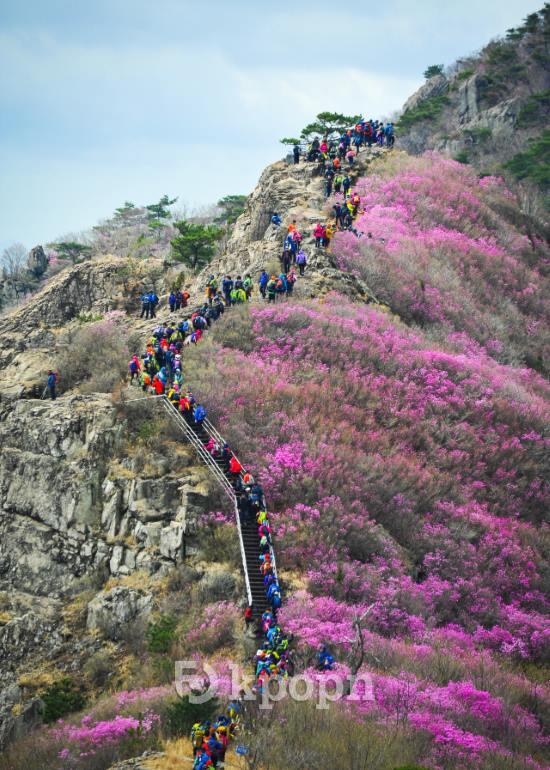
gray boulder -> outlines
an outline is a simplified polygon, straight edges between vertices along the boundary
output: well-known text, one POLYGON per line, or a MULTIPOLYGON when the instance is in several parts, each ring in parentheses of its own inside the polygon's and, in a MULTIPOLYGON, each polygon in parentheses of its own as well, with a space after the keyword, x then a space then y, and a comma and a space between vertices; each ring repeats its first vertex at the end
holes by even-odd
POLYGON ((119 586, 107 591, 101 591, 87 606, 87 627, 89 631, 98 630, 106 637, 116 641, 122 637, 130 624, 141 623, 146 623, 150 616, 153 604, 153 599, 152 595, 141 590, 119 586))

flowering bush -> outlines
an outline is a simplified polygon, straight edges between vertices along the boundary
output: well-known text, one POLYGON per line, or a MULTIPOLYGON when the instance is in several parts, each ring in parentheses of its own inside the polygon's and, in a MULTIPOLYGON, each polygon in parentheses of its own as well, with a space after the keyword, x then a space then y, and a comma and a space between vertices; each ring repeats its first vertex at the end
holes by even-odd
POLYGON ((376 296, 385 302, 407 322, 431 329, 454 344, 458 350, 479 345, 490 355, 502 361, 514 363, 524 362, 546 372, 550 371, 550 329, 544 319, 549 317, 548 267, 550 254, 539 239, 519 232, 512 223, 516 218, 517 203, 501 179, 490 177, 479 180, 474 171, 459 163, 431 154, 422 157, 386 163, 384 175, 362 178, 355 187, 362 197, 364 210, 357 219, 356 228, 365 235, 358 239, 349 232, 336 234, 332 247, 339 266, 365 279, 376 296))
POLYGON ((548 646, 543 617, 545 604, 540 530, 550 496, 545 470, 549 384, 531 370, 504 365, 472 338, 436 344, 421 331, 410 330, 376 309, 352 304, 334 293, 322 299, 250 310, 255 337, 240 351, 233 336, 230 347, 225 347, 223 323, 207 348, 192 350, 193 388, 209 406, 210 414, 249 468, 258 473, 266 490, 280 569, 302 573, 308 589, 286 597, 279 618, 284 629, 294 634, 300 659, 307 662, 321 641, 331 645, 340 663, 356 659, 354 619, 366 610, 364 671, 377 672, 375 696, 366 713, 429 736, 433 750, 425 762, 450 768, 479 756, 488 763, 494 755, 512 763, 522 756, 541 756, 538 698, 524 674, 505 670, 498 661, 505 655, 512 664, 527 660, 542 662, 548 646), (407 689, 391 696, 385 682, 392 678, 407 689))
POLYGON ((194 629, 187 634, 187 643, 193 649, 199 649, 206 653, 210 653, 225 645, 232 643, 235 624, 240 614, 238 609, 234 603, 227 601, 220 601, 205 606, 202 611, 202 622, 194 629))

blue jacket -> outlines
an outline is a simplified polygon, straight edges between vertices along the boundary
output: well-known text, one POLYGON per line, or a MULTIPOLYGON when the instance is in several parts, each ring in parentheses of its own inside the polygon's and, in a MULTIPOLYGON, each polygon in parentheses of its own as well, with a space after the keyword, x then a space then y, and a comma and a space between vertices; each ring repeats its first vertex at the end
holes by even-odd
POLYGON ((195 408, 194 412, 194 416, 196 421, 199 422, 203 421, 206 417, 206 409, 201 405, 200 405, 195 408))
POLYGON ((47 384, 48 388, 52 388, 54 387, 56 383, 56 379, 55 374, 51 373, 48 377, 47 384))

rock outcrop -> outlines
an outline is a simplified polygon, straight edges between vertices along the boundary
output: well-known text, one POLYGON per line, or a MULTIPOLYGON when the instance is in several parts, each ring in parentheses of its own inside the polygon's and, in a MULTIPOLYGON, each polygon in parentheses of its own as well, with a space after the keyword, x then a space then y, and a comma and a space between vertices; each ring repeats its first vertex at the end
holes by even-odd
POLYGON ((107 256, 96 260, 89 260, 63 271, 54 277, 33 297, 0 319, 0 399, 38 397, 42 393, 48 369, 52 366, 65 335, 80 318, 99 317, 113 310, 136 312, 138 305, 138 296, 144 290, 155 286, 159 294, 166 290, 167 278, 162 261, 153 259, 141 262, 107 256))
POLYGON ((146 625, 150 617, 153 606, 153 596, 149 593, 140 590, 120 586, 100 593, 87 605, 87 629, 90 631, 99 630, 106 638, 117 641, 134 623, 141 623, 146 625))
POLYGON ((197 465, 191 448, 174 440, 171 450, 158 443, 155 459, 144 465, 142 451, 128 452, 125 419, 108 395, 70 395, 54 401, 12 400, 0 402, 0 621, 0 744, 32 722, 27 712, 29 702, 17 688, 21 673, 57 659, 77 663, 94 649, 96 637, 119 640, 123 627, 138 622, 145 624, 154 605, 151 592, 121 585, 92 596, 108 579, 123 580, 139 570, 146 580, 159 580, 183 562, 185 544, 193 546, 196 517, 207 509, 210 490, 206 472, 197 465), (87 624, 76 634, 66 626, 65 608, 84 591, 91 595, 87 611, 87 624), (11 712, 18 703, 17 718, 11 712))
POLYGON ((542 20, 538 28, 521 29, 510 39, 493 41, 477 56, 464 59, 457 63, 449 75, 439 75, 430 79, 405 103, 398 133, 398 145, 409 152, 416 154, 432 149, 473 164, 484 172, 501 173, 503 163, 524 150, 531 139, 538 137, 547 126, 549 117, 548 92, 550 84, 545 37, 542 20))
MULTIPOLYGON (((209 272, 221 275, 228 273, 232 275, 249 272, 257 274, 263 269, 279 273, 283 238, 287 225, 295 220, 304 237, 303 244, 308 256, 307 281, 297 285, 295 292, 313 296, 321 295, 336 287, 342 292, 364 301, 376 301, 369 288, 362 282, 338 269, 329 252, 324 249, 315 249, 312 233, 316 222, 327 221, 333 217, 333 212, 324 195, 324 181, 320 175, 317 164, 307 163, 293 164, 283 160, 269 166, 263 172, 255 189, 248 199, 244 212, 237 220, 225 252, 208 266, 198 277, 196 286, 204 287, 209 272), (271 223, 271 216, 276 212, 283 218, 283 226, 277 227, 271 223)), ((351 169, 345 169, 352 179, 367 174, 372 163, 384 156, 385 150, 375 147, 361 153, 351 169)))

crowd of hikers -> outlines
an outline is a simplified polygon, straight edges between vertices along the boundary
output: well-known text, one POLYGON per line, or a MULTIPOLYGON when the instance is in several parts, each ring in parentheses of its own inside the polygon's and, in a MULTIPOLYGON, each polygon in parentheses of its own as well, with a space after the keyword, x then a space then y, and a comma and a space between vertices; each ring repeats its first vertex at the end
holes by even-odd
POLYGON ((299 164, 301 156, 305 154, 306 161, 319 163, 323 172, 327 165, 331 165, 335 168, 340 169, 344 166, 353 167, 354 158, 358 155, 362 147, 382 146, 393 147, 395 142, 395 129, 393 123, 369 119, 360 120, 354 127, 344 130, 338 138, 330 138, 328 135, 320 139, 315 137, 304 152, 299 144, 295 144, 293 148, 293 159, 295 164, 299 164))
MULTIPOLYGON (((361 198, 357 192, 351 190, 351 180, 347 176, 342 179, 345 184, 337 176, 334 191, 338 193, 343 192, 343 200, 336 200, 332 207, 334 221, 326 223, 318 220, 311 234, 315 240, 315 248, 329 248, 333 236, 336 232, 349 231, 359 238, 365 234, 354 226, 354 221, 360 211, 361 198)), ((297 221, 293 220, 287 227, 283 239, 283 245, 280 257, 282 272, 278 279, 271 275, 271 286, 265 283, 268 293, 268 299, 275 299, 277 291, 292 293, 293 285, 296 280, 295 265, 298 269, 300 276, 304 276, 308 260, 305 252, 302 247, 303 235, 298 226, 297 221), (269 295, 270 287, 274 296, 269 295), (289 288, 284 287, 285 282, 289 288)), ((271 218, 271 223, 277 228, 282 228, 282 219, 278 213, 274 212, 271 218)), ((326 185, 327 197, 332 193, 333 175, 328 174, 326 185)), ((263 272, 264 281, 268 282, 268 276, 263 272)), ((262 296, 266 296, 261 287, 262 296)))
MULTIPOLYGON (((289 637, 285 636, 277 621, 277 612, 281 605, 281 587, 277 577, 270 525, 262 486, 244 468, 226 443, 221 444, 210 435, 204 447, 224 470, 235 492, 239 518, 244 525, 254 521, 258 528, 259 558, 258 569, 262 578, 268 607, 259 618, 255 618, 253 606, 246 607, 245 619, 246 627, 263 640, 254 657, 254 693, 262 694, 269 680, 285 678, 294 674, 294 664, 289 637)), ((141 359, 135 354, 129 362, 130 382, 139 382, 144 391, 166 396, 172 405, 195 431, 207 418, 206 408, 195 399, 192 392, 184 385, 182 355, 184 345, 198 342, 208 327, 233 305, 250 297, 252 292, 252 279, 248 273, 243 280, 240 276, 234 281, 227 275, 223 281, 231 281, 231 285, 222 283, 223 299, 218 290, 217 280, 211 274, 206 287, 206 302, 189 315, 171 324, 168 320, 156 326, 141 359), (234 291, 243 291, 245 298, 235 298, 234 291)), ((243 707, 243 692, 239 698, 230 702, 226 715, 221 715, 213 722, 208 720, 193 725, 191 736, 194 758, 193 770, 217 766, 224 761, 228 743, 238 730, 243 707)), ((319 648, 316 666, 321 670, 332 669, 334 660, 324 645, 319 648)), ((184 300, 179 309, 185 308, 190 297, 182 294, 184 300)), ((260 292, 263 280, 260 276, 260 292)))

